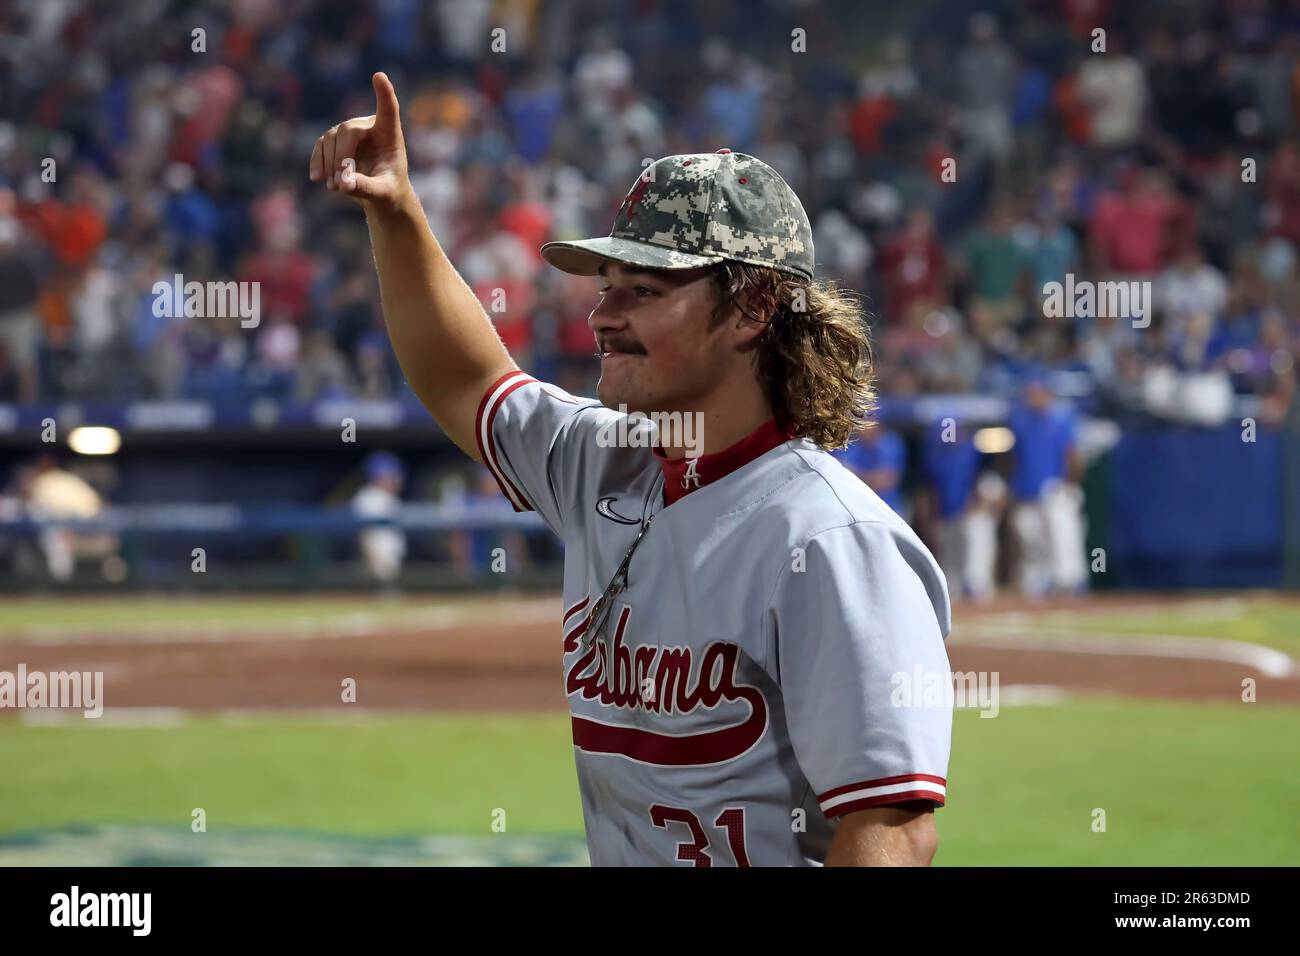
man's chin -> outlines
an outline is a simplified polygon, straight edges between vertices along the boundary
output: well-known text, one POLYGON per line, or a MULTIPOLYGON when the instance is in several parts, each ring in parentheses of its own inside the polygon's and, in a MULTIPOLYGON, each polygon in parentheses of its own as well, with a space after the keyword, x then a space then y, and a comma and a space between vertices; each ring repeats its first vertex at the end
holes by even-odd
POLYGON ((597 385, 596 396, 605 407, 617 410, 620 404, 627 406, 627 400, 625 391, 608 381, 608 376, 602 375, 597 385))
POLYGON ((636 410, 632 403, 632 389, 628 387, 625 377, 611 370, 603 370, 598 382, 596 391, 597 397, 606 407, 617 410, 620 404, 626 406, 629 411, 636 410))
POLYGON ((656 391, 643 388, 643 377, 639 368, 629 367, 643 359, 630 357, 606 362, 602 368, 596 389, 596 396, 604 406, 618 411, 621 405, 628 412, 637 412, 644 415, 659 411, 662 407, 664 396, 656 391))

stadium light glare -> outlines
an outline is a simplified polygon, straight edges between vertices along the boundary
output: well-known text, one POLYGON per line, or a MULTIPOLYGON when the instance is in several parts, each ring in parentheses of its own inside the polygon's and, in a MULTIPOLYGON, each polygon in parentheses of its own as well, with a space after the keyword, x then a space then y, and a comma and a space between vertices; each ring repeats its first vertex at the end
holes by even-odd
POLYGON ((91 426, 84 426, 73 429, 68 435, 68 446, 74 452, 85 455, 110 455, 116 453, 121 445, 121 437, 117 430, 109 427, 91 426))
POLYGON ((980 452, 986 454, 999 454, 1011 450, 1015 444, 1015 435, 1009 428, 998 426, 1000 427, 988 427, 977 430, 972 438, 975 448, 980 452))

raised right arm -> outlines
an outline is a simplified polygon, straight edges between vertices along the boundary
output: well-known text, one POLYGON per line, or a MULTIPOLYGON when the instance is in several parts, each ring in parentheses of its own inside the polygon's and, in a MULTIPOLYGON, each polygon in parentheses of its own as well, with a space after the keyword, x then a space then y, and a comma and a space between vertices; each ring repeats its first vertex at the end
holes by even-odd
POLYGON ((395 90, 385 74, 375 73, 376 114, 352 119, 330 129, 317 142, 310 161, 310 179, 359 200, 365 211, 379 279, 384 318, 395 353, 413 391, 452 440, 471 457, 480 461, 475 434, 475 417, 480 400, 494 381, 516 367, 472 290, 459 275, 433 235, 410 182, 395 90))

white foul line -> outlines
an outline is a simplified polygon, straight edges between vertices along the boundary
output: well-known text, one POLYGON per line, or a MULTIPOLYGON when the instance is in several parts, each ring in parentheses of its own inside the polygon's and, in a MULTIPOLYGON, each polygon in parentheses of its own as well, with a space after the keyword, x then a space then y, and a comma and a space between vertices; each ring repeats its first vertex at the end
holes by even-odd
POLYGON ((993 648, 1129 656, 1177 658, 1242 664, 1268 677, 1281 678, 1293 676, 1297 669, 1295 660, 1278 650, 1247 642, 1177 635, 1131 635, 1109 632, 1059 631, 1037 628, 1037 634, 1026 634, 1021 626, 984 623, 949 640, 955 644, 993 648))

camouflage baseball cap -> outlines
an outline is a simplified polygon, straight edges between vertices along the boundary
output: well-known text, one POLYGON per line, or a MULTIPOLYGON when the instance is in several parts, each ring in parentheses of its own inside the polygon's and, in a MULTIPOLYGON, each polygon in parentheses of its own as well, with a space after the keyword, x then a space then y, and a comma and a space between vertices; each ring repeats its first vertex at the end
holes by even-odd
POLYGON ((621 205, 610 236, 580 240, 547 242, 540 254, 555 267, 576 275, 595 275, 602 264, 611 260, 652 269, 691 269, 729 260, 776 268, 812 279, 815 266, 811 226, 799 198, 774 169, 752 156, 722 148, 715 153, 673 155, 656 161, 639 175, 621 205))

